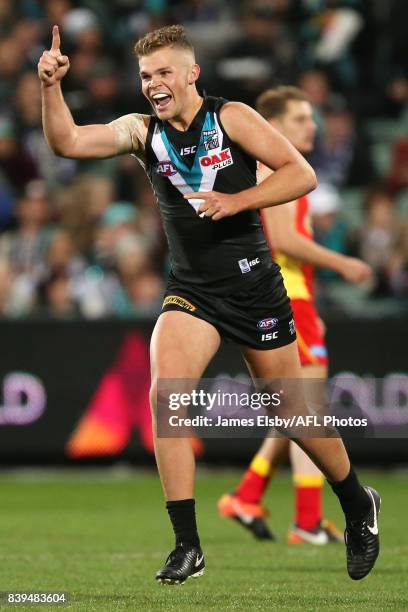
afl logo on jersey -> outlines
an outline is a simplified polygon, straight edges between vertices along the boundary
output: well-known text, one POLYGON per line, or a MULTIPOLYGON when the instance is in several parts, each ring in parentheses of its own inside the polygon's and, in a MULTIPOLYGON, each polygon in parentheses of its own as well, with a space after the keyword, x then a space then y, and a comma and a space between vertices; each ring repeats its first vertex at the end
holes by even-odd
POLYGON ((170 161, 165 160, 167 161, 162 161, 157 163, 155 167, 156 172, 161 175, 167 177, 175 175, 177 173, 177 169, 175 165, 170 161))
POLYGON ((231 165, 234 163, 231 155, 230 148, 221 151, 217 154, 207 155, 209 156, 200 157, 200 162, 201 166, 206 167, 210 167, 214 170, 219 170, 231 165))
POLYGON ((278 318, 269 317, 259 321, 257 324, 258 329, 262 330, 266 330, 273 329, 278 323, 278 318))

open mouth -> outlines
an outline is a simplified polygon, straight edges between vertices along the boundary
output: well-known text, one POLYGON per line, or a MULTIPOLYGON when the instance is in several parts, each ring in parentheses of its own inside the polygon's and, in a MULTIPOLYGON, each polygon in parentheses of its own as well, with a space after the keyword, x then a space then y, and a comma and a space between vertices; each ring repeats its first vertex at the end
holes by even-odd
POLYGON ((152 96, 152 99, 155 107, 158 111, 162 111, 166 109, 169 105, 172 99, 172 95, 165 93, 157 93, 152 96))

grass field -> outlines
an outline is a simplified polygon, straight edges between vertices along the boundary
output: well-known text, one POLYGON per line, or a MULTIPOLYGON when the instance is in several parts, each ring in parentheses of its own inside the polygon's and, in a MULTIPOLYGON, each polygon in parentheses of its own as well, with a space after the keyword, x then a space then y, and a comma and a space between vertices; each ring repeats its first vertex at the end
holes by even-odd
MULTIPOLYGON (((26 474, 11 473, 0 478, 0 533, 1 591, 65 591, 71 594, 70 604, 61 608, 69 610, 198 611, 334 610, 408 610, 408 536, 405 530, 408 495, 408 475, 401 473, 363 473, 364 481, 378 488, 384 498, 380 524, 382 528, 382 553, 374 571, 367 579, 356 583, 348 578, 345 568, 345 552, 342 544, 319 548, 306 545, 291 547, 285 544, 284 535, 292 517, 292 491, 288 474, 278 476, 270 490, 267 501, 272 510, 272 526, 283 537, 279 543, 257 542, 233 522, 219 519, 215 505, 220 494, 231 489, 239 474, 204 470, 199 474, 197 492, 200 531, 207 564, 206 576, 177 587, 157 585, 152 576, 162 564, 173 544, 156 474, 152 472, 112 474, 107 472, 26 474)), ((326 515, 341 523, 341 517, 333 496, 326 490, 326 515)), ((7 609, 50 609, 50 607, 6 605, 7 609)))

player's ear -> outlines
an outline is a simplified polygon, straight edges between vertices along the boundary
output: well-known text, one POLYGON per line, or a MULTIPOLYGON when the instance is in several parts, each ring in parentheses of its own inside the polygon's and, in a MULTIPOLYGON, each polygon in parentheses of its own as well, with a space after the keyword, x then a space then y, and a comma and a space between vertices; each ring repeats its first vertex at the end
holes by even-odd
POLYGON ((198 79, 200 74, 200 68, 198 64, 193 64, 190 69, 189 77, 188 82, 191 85, 195 83, 198 79))

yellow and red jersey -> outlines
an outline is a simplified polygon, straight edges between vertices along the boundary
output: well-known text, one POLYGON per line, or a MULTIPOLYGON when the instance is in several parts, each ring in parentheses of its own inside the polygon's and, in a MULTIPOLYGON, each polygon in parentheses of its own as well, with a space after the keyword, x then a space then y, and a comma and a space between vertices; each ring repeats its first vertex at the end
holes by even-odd
MULTIPOLYGON (((314 304, 314 288, 313 290, 315 268, 313 265, 274 249, 270 243, 274 258, 281 268, 285 286, 292 305, 297 334, 299 353, 302 366, 309 365, 324 365, 328 363, 327 351, 324 340, 324 335, 321 322, 314 304)), ((309 240, 313 240, 313 233, 310 214, 309 201, 307 195, 297 199, 295 203, 295 214, 294 221, 296 231, 309 240)), ((260 163, 258 169, 262 168, 260 163)))
MULTIPOLYGON (((279 251, 273 251, 274 259, 280 265, 286 289, 291 300, 297 299, 308 300, 313 300, 314 266, 279 251)), ((296 201, 295 206, 295 225, 296 231, 308 239, 313 240, 313 234, 310 216, 309 203, 307 196, 303 196, 296 201)))

